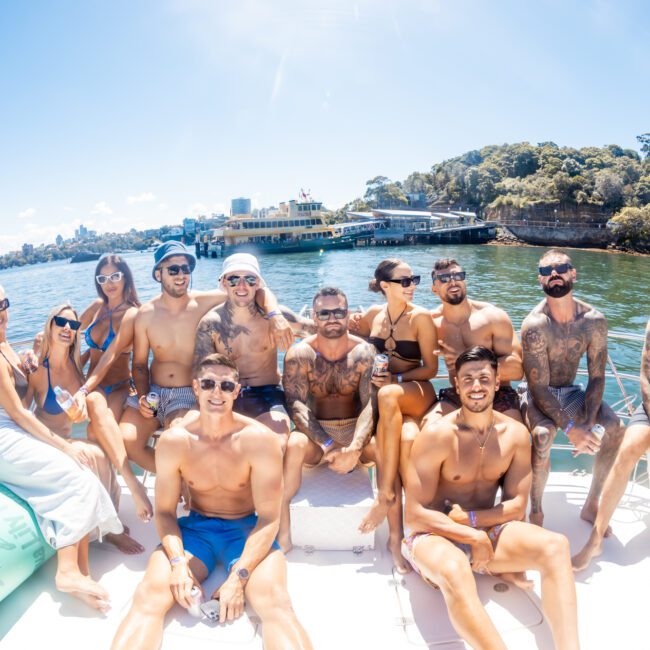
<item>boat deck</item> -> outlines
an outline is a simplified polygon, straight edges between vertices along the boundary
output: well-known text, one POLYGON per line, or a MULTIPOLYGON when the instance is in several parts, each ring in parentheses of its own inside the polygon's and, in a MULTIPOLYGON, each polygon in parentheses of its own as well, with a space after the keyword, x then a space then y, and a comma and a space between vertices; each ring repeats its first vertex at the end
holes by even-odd
MULTIPOLYGON (((375 549, 356 554, 349 551, 315 551, 293 550, 289 555, 289 586, 294 608, 311 637, 315 648, 324 649, 440 647, 451 650, 465 648, 450 625, 441 593, 424 584, 416 575, 393 575, 391 559, 384 546, 386 529, 380 529, 375 549)), ((55 560, 51 560, 0 604, 0 646, 7 649, 37 647, 64 648, 71 650, 108 647, 146 565, 149 553, 158 545, 154 524, 144 525, 135 518, 130 495, 124 489, 121 514, 135 537, 147 547, 144 555, 126 556, 104 545, 92 544, 91 552, 92 575, 111 593, 113 608, 107 616, 96 614, 72 598, 57 592, 54 587, 55 560)), ((583 649, 616 647, 628 649, 649 647, 647 620, 647 592, 650 576, 650 489, 632 482, 612 520, 614 536, 606 540, 604 553, 584 572, 576 576, 581 644, 583 649)), ((526 593, 491 576, 477 576, 480 596, 510 649, 553 649, 551 635, 541 610, 539 576, 532 571, 528 575, 536 581, 534 590, 526 593)), ((176 605, 167 617, 163 646, 164 650, 216 648, 262 649, 258 620, 251 614, 231 624, 220 625, 194 619, 176 605)), ((592 476, 552 472, 545 499, 548 528, 566 533, 575 554, 587 538, 590 526, 578 518, 592 476)), ((206 584, 214 590, 223 575, 213 574, 206 584)))

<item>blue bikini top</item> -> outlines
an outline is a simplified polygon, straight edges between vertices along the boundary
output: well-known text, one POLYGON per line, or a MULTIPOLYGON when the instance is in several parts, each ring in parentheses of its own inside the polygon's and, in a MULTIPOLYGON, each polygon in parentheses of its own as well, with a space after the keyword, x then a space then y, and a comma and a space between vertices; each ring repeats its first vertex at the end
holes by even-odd
POLYGON ((47 369, 48 381, 48 389, 45 400, 43 404, 42 409, 49 414, 54 415, 58 415, 64 412, 58 403, 51 382, 50 373, 49 358, 45 358, 41 364, 47 369))
POLYGON ((120 308, 125 303, 122 303, 112 310, 108 310, 105 315, 92 323, 85 331, 85 341, 89 348, 105 352, 116 335, 112 323, 112 316, 113 312, 120 308), (99 323, 106 319, 109 319, 109 331, 105 340, 101 346, 95 343, 91 335, 91 330, 99 323))

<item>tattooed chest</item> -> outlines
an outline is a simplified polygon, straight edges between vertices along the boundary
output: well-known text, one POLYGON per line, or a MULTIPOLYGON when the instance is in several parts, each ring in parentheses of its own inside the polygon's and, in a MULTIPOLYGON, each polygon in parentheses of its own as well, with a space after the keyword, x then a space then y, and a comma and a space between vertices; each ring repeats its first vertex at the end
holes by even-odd
POLYGON ((360 373, 348 367, 347 363, 333 363, 325 362, 319 359, 315 364, 309 375, 310 391, 315 395, 319 397, 336 394, 347 395, 357 393, 360 380, 360 373))
POLYGON ((551 369, 556 369, 560 374, 564 374, 564 371, 572 371, 576 369, 589 344, 589 333, 586 328, 571 324, 566 325, 560 324, 554 324, 551 328, 550 333, 548 351, 549 360, 551 364, 551 369))

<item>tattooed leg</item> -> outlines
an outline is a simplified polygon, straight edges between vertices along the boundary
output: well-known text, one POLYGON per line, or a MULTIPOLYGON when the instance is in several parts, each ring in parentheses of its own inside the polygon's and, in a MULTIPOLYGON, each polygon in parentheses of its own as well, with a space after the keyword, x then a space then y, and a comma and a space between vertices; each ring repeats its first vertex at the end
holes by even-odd
POLYGON ((531 510, 529 518, 530 522, 542 526, 544 517, 542 506, 543 494, 550 470, 550 455, 551 447, 557 431, 555 428, 549 425, 538 425, 533 429, 532 434, 533 445, 532 450, 532 474, 533 472, 531 491, 531 510))
MULTIPOLYGON (((603 403, 598 414, 598 422, 602 423, 606 430, 601 446, 595 460, 592 480, 589 493, 581 512, 581 518, 591 523, 595 523, 600 496, 606 479, 613 465, 623 438, 624 430, 619 419, 609 406, 603 403)), ((612 533, 609 527, 604 533, 607 537, 612 533)))

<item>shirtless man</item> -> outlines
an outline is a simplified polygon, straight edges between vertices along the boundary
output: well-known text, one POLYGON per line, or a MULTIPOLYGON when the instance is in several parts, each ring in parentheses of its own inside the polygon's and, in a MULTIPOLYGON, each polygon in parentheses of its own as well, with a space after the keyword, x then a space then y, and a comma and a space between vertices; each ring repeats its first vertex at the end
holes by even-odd
POLYGON ((523 376, 522 356, 521 347, 508 314, 492 304, 468 299, 465 281, 466 273, 454 258, 440 258, 434 264, 432 275, 432 291, 441 299, 441 304, 431 313, 440 338, 439 345, 448 370, 450 387, 439 389, 439 399, 425 418, 424 424, 434 421, 460 407, 460 400, 455 388, 454 365, 456 358, 465 350, 478 344, 494 351, 498 358, 500 386, 495 396, 493 408, 521 422, 518 395, 509 382, 520 380, 523 376))
POLYGON ((313 310, 317 333, 292 347, 285 356, 283 382, 287 404, 296 428, 291 434, 285 456, 284 493, 278 540, 282 549, 287 553, 291 548, 290 523, 290 502, 300 488, 303 464, 311 466, 327 463, 334 472, 344 474, 354 469, 360 460, 364 462, 376 460, 375 445, 369 444, 374 427, 376 408, 371 397, 371 377, 375 354, 373 346, 348 332, 348 305, 346 295, 339 289, 327 287, 319 290, 313 299, 313 310))
MULTIPOLYGON (((220 290, 208 292, 189 291, 190 276, 197 260, 184 245, 174 240, 160 245, 155 253, 155 260, 152 276, 161 286, 161 294, 140 307, 134 323, 133 362, 133 374, 137 395, 129 397, 120 425, 129 458, 145 469, 154 472, 154 451, 147 444, 149 437, 160 427, 167 428, 196 405, 191 383, 195 335, 198 323, 208 310, 226 300, 226 294, 220 290), (158 393, 161 401, 156 412, 147 404, 146 396, 151 391, 158 393), (154 353, 150 369, 148 363, 150 349, 154 353)), ((277 313, 269 321, 285 347, 290 344, 293 335, 282 315, 278 313, 275 298, 268 290, 264 290, 264 313, 277 313)), ((100 372, 104 357, 95 370, 95 374, 100 372)))
POLYGON ((247 599, 262 621, 264 648, 311 649, 312 645, 292 609, 286 586, 286 561, 274 540, 278 529, 282 491, 282 456, 279 438, 261 424, 247 417, 233 413, 232 406, 239 390, 237 370, 233 362, 223 355, 214 354, 207 357, 194 369, 193 389, 199 404, 200 418, 186 428, 178 427, 165 431, 156 448, 156 468, 155 518, 162 545, 152 555, 142 582, 137 588, 130 611, 120 625, 113 643, 113 649, 150 650, 161 646, 165 613, 177 602, 186 609, 191 605, 190 590, 205 580, 219 562, 225 566, 229 576, 210 598, 219 598, 221 623, 241 617, 247 599), (190 488, 190 515, 177 520, 176 511, 183 480, 190 488))
MULTIPOLYGON (((269 313, 263 317, 255 301, 256 290, 265 285, 257 259, 251 254, 239 253, 227 257, 223 263, 220 285, 227 295, 226 301, 206 314, 201 320, 197 329, 194 353, 194 365, 209 354, 216 352, 226 355, 235 362, 239 371, 241 388, 232 410, 256 419, 280 435, 284 449, 290 430, 290 419, 286 409, 284 392, 280 384, 281 377, 278 365, 278 346, 270 337, 269 313)), ((280 311, 290 324, 294 333, 302 337, 316 332, 313 323, 296 315, 285 307, 280 307, 280 311)))
POLYGON ((458 356, 454 364, 456 390, 460 398, 461 408, 428 425, 414 441, 408 466, 405 487, 405 522, 411 533, 404 540, 404 554, 428 583, 439 586, 445 599, 452 624, 460 636, 474 649, 506 649, 503 641, 480 601, 472 572, 505 574, 533 569, 541 573, 543 609, 549 623, 557 650, 576 650, 579 646, 577 630, 576 596, 567 540, 564 536, 523 522, 531 480, 530 441, 528 432, 522 424, 493 409, 492 402, 499 385, 497 356, 491 350, 477 345, 458 356), (500 485, 502 489, 501 502, 495 505, 495 498, 500 485))
POLYGON ((597 514, 589 539, 583 548, 572 560, 574 571, 586 569, 593 557, 599 556, 602 552, 602 542, 607 533, 610 520, 625 491, 630 475, 639 459, 650 446, 650 319, 645 330, 645 341, 641 360, 640 381, 642 401, 630 418, 619 450, 612 468, 605 481, 597 514))
POLYGON ((591 487, 581 513, 583 519, 594 523, 604 481, 612 465, 621 441, 623 431, 618 417, 602 399, 604 390, 607 358, 607 323, 604 316, 588 304, 573 297, 572 290, 577 275, 568 254, 557 250, 549 250, 539 261, 539 282, 547 297, 533 309, 522 324, 523 360, 527 384, 519 385, 523 417, 533 437, 531 507, 530 522, 543 525, 542 497, 550 469, 550 450, 558 429, 562 429, 575 448, 574 455, 584 453, 596 456, 591 487), (586 353, 589 379, 586 390, 574 384, 580 359, 586 353), (607 430, 602 440, 590 430, 597 423, 607 430))

